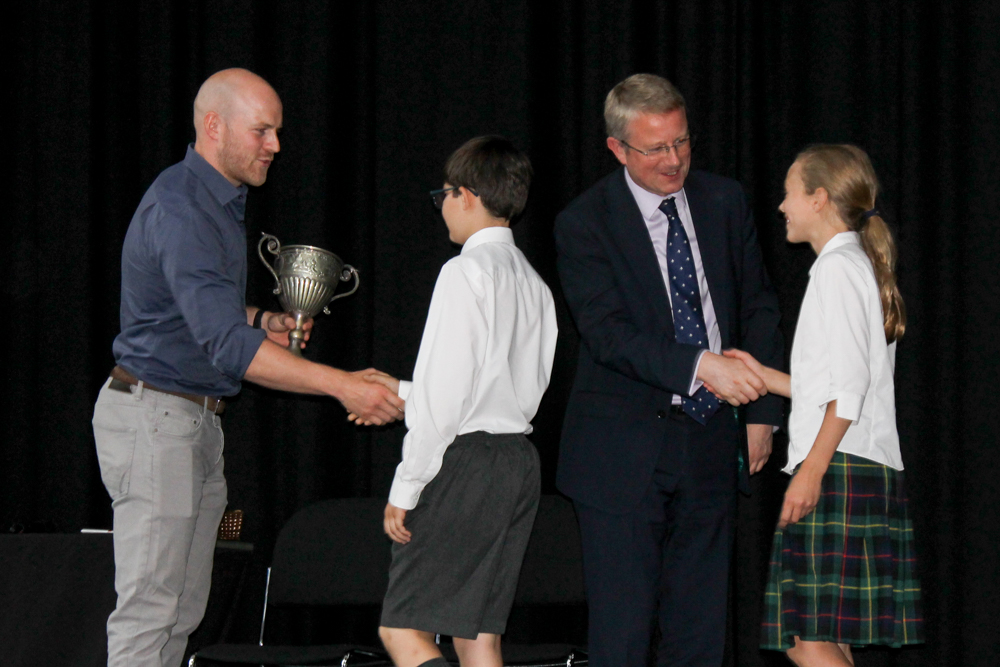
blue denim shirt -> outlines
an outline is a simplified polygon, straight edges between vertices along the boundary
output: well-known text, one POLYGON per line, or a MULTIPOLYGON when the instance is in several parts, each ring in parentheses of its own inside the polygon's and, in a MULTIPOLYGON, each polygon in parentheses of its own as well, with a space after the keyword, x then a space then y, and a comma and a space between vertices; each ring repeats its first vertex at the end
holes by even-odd
POLYGON ((145 193, 131 222, 123 245, 120 329, 112 347, 117 363, 143 381, 162 389, 213 396, 230 396, 238 393, 243 375, 267 334, 247 324, 245 295, 247 271, 246 231, 244 221, 247 186, 235 187, 198 154, 191 145, 183 161, 164 170, 145 193))

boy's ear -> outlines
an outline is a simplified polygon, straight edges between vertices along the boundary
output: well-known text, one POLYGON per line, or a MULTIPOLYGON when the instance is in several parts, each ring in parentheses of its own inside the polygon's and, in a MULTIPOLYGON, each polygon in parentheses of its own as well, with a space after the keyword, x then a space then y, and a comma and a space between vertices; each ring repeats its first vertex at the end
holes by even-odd
POLYGON ((476 196, 464 186, 460 186, 459 191, 461 195, 462 203, 462 210, 469 210, 475 206, 476 196))

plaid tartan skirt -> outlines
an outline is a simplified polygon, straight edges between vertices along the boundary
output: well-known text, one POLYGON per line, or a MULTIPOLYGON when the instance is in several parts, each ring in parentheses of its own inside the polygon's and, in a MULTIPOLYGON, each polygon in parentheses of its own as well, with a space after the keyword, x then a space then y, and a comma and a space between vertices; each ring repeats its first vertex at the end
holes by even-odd
POLYGON ((793 646, 795 636, 808 641, 826 641, 856 645, 885 645, 895 647, 923 642, 923 620, 914 549, 912 524, 908 516, 902 472, 854 455, 836 452, 824 477, 821 496, 814 511, 799 522, 775 531, 765 601, 761 648, 785 651, 793 646))

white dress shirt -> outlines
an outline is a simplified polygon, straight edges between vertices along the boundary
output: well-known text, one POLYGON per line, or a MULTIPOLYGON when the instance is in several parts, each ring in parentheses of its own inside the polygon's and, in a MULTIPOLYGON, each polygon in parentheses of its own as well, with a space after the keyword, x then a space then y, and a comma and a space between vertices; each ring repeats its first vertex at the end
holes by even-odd
POLYGON ((409 510, 415 507, 423 489, 439 472, 445 451, 458 435, 480 431, 503 434, 532 432, 531 420, 549 383, 557 337, 557 327, 552 293, 515 244, 509 227, 491 227, 475 232, 465 243, 460 255, 445 263, 436 282, 411 384, 401 381, 399 395, 406 401, 405 420, 408 429, 388 501, 396 507, 409 510))
POLYGON ((810 280, 802 303, 791 353, 791 388, 792 408, 789 420, 788 464, 784 471, 791 474, 811 450, 823 421, 827 404, 836 399, 836 416, 853 421, 837 449, 898 469, 903 470, 895 419, 894 380, 895 343, 887 345, 884 332, 882 309, 873 268, 855 232, 844 232, 836 235, 824 246, 810 270, 810 280))
MULTIPOLYGON (((673 198, 683 227, 688 238, 693 257, 709 345, 709 351, 717 354, 721 354, 721 336, 715 311, 704 270, 697 237, 685 193, 683 189, 666 197, 647 191, 633 181, 626 168, 625 171, 626 182, 639 208, 645 223, 657 257, 673 315, 672 298, 669 277, 667 250, 669 224, 666 214, 659 209, 660 204, 669 197, 673 198)), ((697 379, 697 370, 704 352, 697 356, 692 372, 689 395, 693 394, 704 384, 697 379)), ((678 395, 674 395, 673 404, 680 404, 682 398, 678 395)))

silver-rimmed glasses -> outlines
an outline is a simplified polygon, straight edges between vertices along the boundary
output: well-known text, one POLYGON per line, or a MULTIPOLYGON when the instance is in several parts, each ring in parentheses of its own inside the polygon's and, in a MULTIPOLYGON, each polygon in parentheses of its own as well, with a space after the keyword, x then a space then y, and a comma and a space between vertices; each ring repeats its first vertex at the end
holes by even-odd
POLYGON ((692 150, 695 140, 695 136, 689 136, 676 140, 673 144, 660 146, 644 150, 640 149, 629 144, 621 139, 617 139, 618 142, 630 149, 633 150, 647 158, 656 159, 667 156, 673 149, 679 158, 686 155, 692 150))

